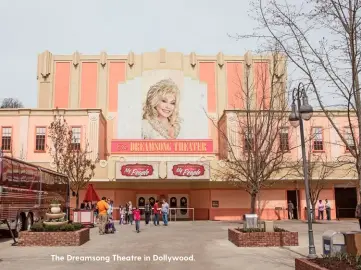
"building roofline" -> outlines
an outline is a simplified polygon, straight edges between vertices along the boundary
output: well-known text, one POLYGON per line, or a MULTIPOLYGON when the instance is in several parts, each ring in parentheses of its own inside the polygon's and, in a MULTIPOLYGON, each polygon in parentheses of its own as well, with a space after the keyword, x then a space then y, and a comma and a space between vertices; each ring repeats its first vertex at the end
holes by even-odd
POLYGON ((105 120, 105 118, 103 114, 102 109, 96 108, 89 108, 85 109, 71 108, 63 109, 65 108, 50 108, 52 109, 44 108, 2 108, 4 109, 0 109, 0 116, 10 115, 14 116, 15 115, 19 115, 23 116, 30 115, 41 115, 45 114, 50 116, 61 115, 80 115, 83 113, 89 114, 90 113, 99 113, 104 120, 105 120))

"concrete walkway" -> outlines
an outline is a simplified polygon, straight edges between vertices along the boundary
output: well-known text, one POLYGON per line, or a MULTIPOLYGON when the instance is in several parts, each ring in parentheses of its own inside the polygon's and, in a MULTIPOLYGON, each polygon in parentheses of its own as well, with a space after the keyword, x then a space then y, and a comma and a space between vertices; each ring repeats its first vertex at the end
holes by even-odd
MULTIPOLYGON (((277 222, 276 226, 299 232, 299 247, 269 248, 238 248, 228 241, 227 236, 229 227, 234 228, 240 226, 236 223, 224 222, 199 221, 195 222, 171 222, 168 227, 141 224, 141 232, 137 234, 134 227, 129 225, 117 226, 118 231, 114 234, 99 236, 97 228, 91 229, 91 241, 79 247, 11 247, 11 239, 5 238, 0 238, 0 269, 25 269, 29 270, 74 269, 79 270, 106 269, 168 269, 175 270, 179 269, 212 270, 222 269, 227 270, 238 269, 252 270, 257 269, 261 270, 268 269, 294 269, 294 258, 307 255, 308 249, 307 224, 299 221, 291 221, 277 222), (171 262, 157 260, 156 256, 165 256, 193 256, 193 261, 184 262, 170 261, 171 262), (101 258, 105 260, 109 258, 109 262, 102 261, 98 262, 66 261, 71 256, 91 256, 101 258), (65 261, 56 260, 63 256, 65 261), (122 256, 129 256, 123 259, 122 256), (147 262, 146 258, 151 258, 147 262), (127 259, 133 261, 123 261, 127 259)), ((357 221, 332 221, 325 224, 314 224, 314 231, 317 253, 322 253, 322 233, 326 230, 346 231, 359 230, 357 221)))

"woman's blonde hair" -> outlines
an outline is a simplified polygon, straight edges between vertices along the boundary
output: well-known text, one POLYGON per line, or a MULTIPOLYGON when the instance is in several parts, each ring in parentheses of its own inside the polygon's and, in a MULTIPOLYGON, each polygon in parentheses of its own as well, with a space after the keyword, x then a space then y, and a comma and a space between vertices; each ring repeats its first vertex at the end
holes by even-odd
POLYGON ((172 126, 178 126, 180 121, 179 118, 179 100, 180 92, 178 86, 170 79, 164 79, 151 86, 148 91, 145 104, 143 108, 143 119, 151 120, 157 117, 158 113, 156 107, 162 100, 166 95, 171 94, 175 94, 175 106, 174 110, 172 114, 168 119, 172 126))

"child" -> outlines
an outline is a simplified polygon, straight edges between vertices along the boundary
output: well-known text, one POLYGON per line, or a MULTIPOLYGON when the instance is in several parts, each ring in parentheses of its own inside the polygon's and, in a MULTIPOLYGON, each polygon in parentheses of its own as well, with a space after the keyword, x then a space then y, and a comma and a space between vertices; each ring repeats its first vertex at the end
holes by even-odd
POLYGON ((133 214, 136 227, 136 230, 138 234, 140 231, 140 210, 138 208, 139 207, 134 208, 133 213, 133 214))
POLYGON ((124 211, 122 206, 120 204, 119 209, 120 219, 119 224, 122 225, 124 221, 124 211))
POLYGON ((116 231, 113 220, 111 216, 109 216, 108 223, 106 225, 106 233, 114 233, 116 231))

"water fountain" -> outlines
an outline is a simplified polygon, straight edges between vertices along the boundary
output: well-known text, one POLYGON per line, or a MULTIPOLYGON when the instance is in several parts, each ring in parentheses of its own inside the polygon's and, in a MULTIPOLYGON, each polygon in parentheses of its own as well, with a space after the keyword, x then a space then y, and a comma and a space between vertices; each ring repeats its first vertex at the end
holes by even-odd
POLYGON ((46 213, 46 216, 48 221, 44 221, 43 224, 45 225, 56 226, 60 226, 68 223, 68 220, 65 220, 65 217, 66 213, 63 213, 60 208, 61 204, 60 204, 55 201, 50 204, 51 210, 50 208, 50 213, 46 213))

